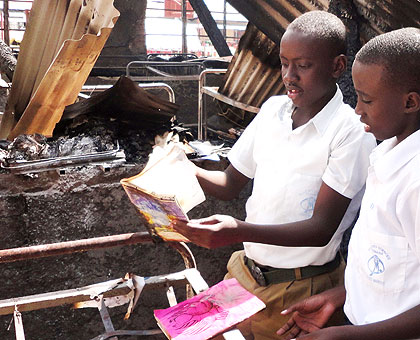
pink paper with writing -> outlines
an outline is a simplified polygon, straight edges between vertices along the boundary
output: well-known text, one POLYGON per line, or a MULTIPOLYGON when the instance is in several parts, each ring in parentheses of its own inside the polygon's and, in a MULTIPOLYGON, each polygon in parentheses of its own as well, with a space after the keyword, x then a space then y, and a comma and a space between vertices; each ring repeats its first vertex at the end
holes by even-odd
POLYGON ((187 300, 167 309, 155 310, 154 313, 159 325, 169 338, 179 340, 188 339, 193 340, 207 339, 226 330, 265 308, 265 304, 255 296, 246 290, 238 283, 236 279, 230 279, 222 281, 203 292, 187 300))

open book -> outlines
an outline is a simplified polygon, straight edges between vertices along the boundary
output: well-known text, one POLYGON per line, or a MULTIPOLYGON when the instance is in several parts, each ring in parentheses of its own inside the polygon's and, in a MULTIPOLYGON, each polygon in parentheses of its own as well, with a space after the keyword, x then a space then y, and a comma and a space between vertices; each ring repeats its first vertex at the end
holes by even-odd
POLYGON ((204 194, 196 177, 193 169, 183 150, 174 143, 169 149, 158 147, 155 148, 142 172, 137 175, 120 181, 128 196, 139 212, 149 232, 155 237, 157 236, 166 241, 188 242, 185 237, 173 230, 170 226, 172 220, 179 219, 188 220, 187 213, 191 209, 205 200, 204 194))
POLYGON ((185 340, 189 339, 200 340, 208 339, 218 334, 227 330, 265 308, 265 304, 258 298, 249 292, 240 285, 236 279, 231 279, 222 281, 197 295, 172 307, 165 309, 155 310, 154 315, 159 326, 168 339, 185 340))

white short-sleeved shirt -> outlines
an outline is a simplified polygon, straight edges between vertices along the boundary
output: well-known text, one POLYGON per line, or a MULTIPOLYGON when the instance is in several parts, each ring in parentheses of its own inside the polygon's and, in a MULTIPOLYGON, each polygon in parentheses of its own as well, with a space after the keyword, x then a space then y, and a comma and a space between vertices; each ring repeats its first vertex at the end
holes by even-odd
POLYGON ((366 186, 366 192, 362 202, 360 216, 352 233, 349 246, 348 261, 345 276, 345 283, 347 294, 344 310, 351 322, 358 325, 381 321, 395 316, 420 304, 420 147, 420 130, 396 145, 396 137, 383 142, 373 151, 366 186))
POLYGON ((286 96, 274 96, 265 102, 256 116, 233 147, 228 156, 232 166, 246 176, 254 179, 252 194, 246 203, 247 221, 260 224, 282 224, 307 219, 312 216, 315 202, 322 182, 346 197, 353 199, 339 227, 327 246, 321 247, 286 247, 246 242, 244 246, 246 255, 260 264, 280 268, 293 268, 311 265, 321 265, 333 259, 337 252, 344 232, 353 221, 359 208, 369 164, 369 154, 376 145, 373 135, 365 133, 363 126, 351 107, 343 103, 341 90, 337 87, 337 93, 322 110, 304 125, 293 130, 291 117, 294 107, 292 101, 286 96))

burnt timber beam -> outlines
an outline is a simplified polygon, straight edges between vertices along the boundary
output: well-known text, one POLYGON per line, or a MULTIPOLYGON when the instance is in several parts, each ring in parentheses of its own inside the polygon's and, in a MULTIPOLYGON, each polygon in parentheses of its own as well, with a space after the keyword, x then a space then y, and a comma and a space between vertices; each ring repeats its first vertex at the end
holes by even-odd
POLYGON ((284 32, 284 30, 272 16, 259 4, 253 1, 235 0, 227 0, 230 5, 231 5, 262 32, 266 35, 278 45, 281 37, 284 32))
POLYGON ((199 19, 211 41, 217 52, 220 56, 232 56, 231 52, 224 38, 210 12, 203 0, 189 0, 190 3, 194 10, 197 14, 199 19))
POLYGON ((282 36, 288 24, 301 14, 311 10, 317 10, 315 9, 328 10, 328 1, 322 0, 303 0, 299 1, 285 0, 263 0, 259 1, 237 0, 226 0, 231 5, 249 21, 274 42, 279 45, 282 36))

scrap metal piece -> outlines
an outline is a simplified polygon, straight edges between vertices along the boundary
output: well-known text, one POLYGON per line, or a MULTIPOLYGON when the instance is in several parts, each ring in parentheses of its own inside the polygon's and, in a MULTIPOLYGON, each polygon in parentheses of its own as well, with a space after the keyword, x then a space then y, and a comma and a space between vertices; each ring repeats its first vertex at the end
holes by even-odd
MULTIPOLYGON (((115 331, 112 321, 106 306, 105 307, 103 296, 99 297, 98 305, 98 309, 100 313, 101 318, 105 328, 106 333, 107 332, 111 332, 115 331)), ((117 336, 109 338, 112 340, 118 340, 117 336)))
POLYGON ((155 329, 151 330, 119 330, 105 333, 90 340, 105 340, 111 338, 111 337, 120 335, 123 336, 142 336, 161 335, 162 333, 163 332, 159 329, 155 329))
POLYGON ((117 235, 98 237, 94 238, 62 242, 24 247, 0 250, 0 263, 6 263, 31 259, 47 257, 82 252, 90 250, 107 248, 133 244, 148 243, 152 243, 152 238, 148 232, 138 232, 134 233, 130 233, 117 235))
POLYGON ((175 294, 175 292, 172 286, 169 286, 166 291, 167 299, 168 297, 169 304, 171 307, 176 305, 177 304, 177 300, 175 294))
MULTIPOLYGON (((64 290, 2 300, 0 300, 0 315, 6 315, 13 314, 16 308, 23 312, 44 309, 64 305, 73 305, 73 304, 91 300, 101 295, 106 299, 115 296, 124 296, 130 293, 133 289, 133 283, 131 279, 120 278, 79 288, 64 290)), ((198 271, 194 268, 190 268, 179 272, 169 274, 150 277, 145 278, 145 283, 144 290, 148 289, 165 288, 171 285, 177 288, 185 285, 188 281, 186 273, 193 271, 198 271)))
POLYGON ((15 308, 14 315, 14 322, 15 328, 16 340, 25 340, 25 336, 24 332, 22 316, 20 312, 19 312, 17 308, 15 308))
POLYGON ((71 156, 49 158, 29 161, 23 160, 16 160, 5 165, 1 162, 1 167, 10 171, 15 174, 21 174, 34 173, 52 170, 84 165, 101 164, 105 161, 112 162, 120 164, 125 163, 125 152, 118 147, 113 150, 88 154, 71 156))

